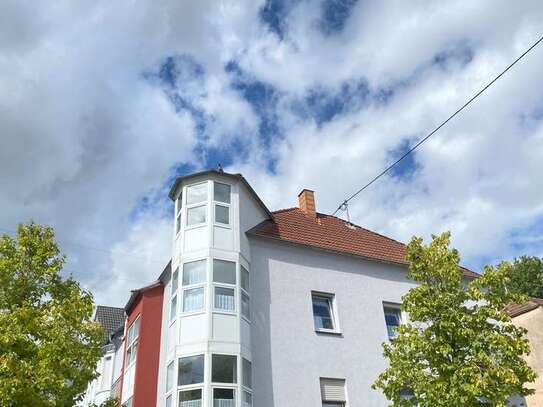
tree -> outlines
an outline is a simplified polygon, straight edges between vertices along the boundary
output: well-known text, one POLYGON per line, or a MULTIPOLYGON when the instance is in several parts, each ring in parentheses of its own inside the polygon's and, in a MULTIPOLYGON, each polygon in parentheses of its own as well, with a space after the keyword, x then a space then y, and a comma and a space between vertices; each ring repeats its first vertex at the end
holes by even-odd
POLYGON ((513 325, 508 315, 501 310, 510 302, 521 302, 523 298, 507 289, 511 264, 503 263, 497 267, 487 266, 481 276, 469 282, 463 281, 458 252, 449 248, 451 234, 443 233, 425 247, 421 238, 414 238, 408 246, 409 278, 421 284, 408 292, 403 298, 402 309, 409 314, 409 322, 399 327, 399 336, 382 347, 390 365, 373 384, 373 388, 382 390, 393 406, 447 407, 496 406, 506 406, 509 398, 514 395, 525 395, 533 393, 524 385, 534 380, 536 375, 521 357, 529 352, 529 345, 525 335, 526 331, 513 325))
POLYGON ((81 289, 78 283, 71 278, 64 278, 60 275, 65 259, 54 239, 53 230, 49 227, 42 227, 32 222, 25 225, 19 225, 16 239, 5 235, 0 238, 0 405, 4 407, 21 406, 43 407, 56 406, 72 406, 81 396, 89 381, 96 377, 95 368, 101 354, 102 327, 91 320, 93 308, 93 299, 90 293, 81 289))
POLYGON ((543 260, 537 257, 523 256, 522 257, 515 259, 512 265, 510 275, 511 280, 509 284, 510 289, 527 296, 532 297, 543 298, 543 260))

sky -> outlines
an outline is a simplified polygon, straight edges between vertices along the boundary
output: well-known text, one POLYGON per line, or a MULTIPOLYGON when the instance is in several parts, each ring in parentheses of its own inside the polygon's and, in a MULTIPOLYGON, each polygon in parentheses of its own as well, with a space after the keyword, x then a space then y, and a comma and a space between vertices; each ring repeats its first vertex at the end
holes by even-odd
MULTIPOLYGON (((131 290, 155 280, 171 256, 172 205, 166 196, 176 176, 222 165, 228 172, 241 172, 271 210, 296 206, 298 192, 305 187, 315 190, 318 212, 331 213, 346 198, 410 148, 543 35, 543 8, 539 1, 466 1, 246 0, 156 1, 130 0, 81 2, 6 0, 0 6, 0 232, 12 233, 19 222, 34 221, 55 227, 57 239, 68 258, 64 271, 94 293, 97 303, 124 306, 131 290)), ((543 65, 542 45, 406 160, 350 203, 349 210, 353 222, 407 243, 413 235, 428 237, 450 229, 454 246, 460 250, 463 264, 479 272, 483 266, 524 254, 543 256, 543 87, 539 85, 543 65)))

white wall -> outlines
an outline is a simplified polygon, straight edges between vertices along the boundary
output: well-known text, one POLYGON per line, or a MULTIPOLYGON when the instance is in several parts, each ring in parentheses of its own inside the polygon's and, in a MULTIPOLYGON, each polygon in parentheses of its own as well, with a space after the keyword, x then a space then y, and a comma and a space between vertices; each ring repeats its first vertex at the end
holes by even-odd
POLYGON ((406 268, 361 259, 253 237, 251 243, 253 302, 252 348, 254 380, 254 405, 260 407, 294 406, 301 407, 312 407, 321 405, 319 377, 346 379, 348 407, 382 407, 388 404, 383 396, 369 387, 386 365, 382 353, 381 342, 388 340, 383 311, 383 302, 400 303, 402 295, 415 285, 406 279, 406 268), (318 334, 314 330, 311 296, 311 290, 335 294, 339 321, 342 335, 318 334))

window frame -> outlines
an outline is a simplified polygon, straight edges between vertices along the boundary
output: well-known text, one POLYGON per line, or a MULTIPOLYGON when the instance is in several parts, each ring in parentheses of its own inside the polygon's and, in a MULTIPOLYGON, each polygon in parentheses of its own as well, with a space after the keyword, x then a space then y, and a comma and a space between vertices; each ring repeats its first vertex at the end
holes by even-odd
POLYGON ((206 353, 196 353, 194 354, 189 354, 176 357, 177 362, 176 377, 177 380, 174 382, 174 386, 179 389, 186 390, 192 390, 195 388, 199 388, 203 387, 205 382, 206 360, 206 353), (181 359, 193 358, 201 356, 203 365, 202 378, 201 382, 186 384, 180 384, 180 376, 179 372, 181 364, 181 359))
POLYGON ((383 315, 383 319, 384 317, 387 339, 390 341, 394 341, 398 334, 394 335, 395 336, 390 336, 389 331, 389 326, 386 319, 387 309, 396 311, 398 319, 399 319, 399 323, 398 327, 405 323, 406 318, 401 308, 401 304, 392 302, 383 301, 382 305, 383 315))
POLYGON ((212 309, 214 313, 219 313, 231 315, 236 315, 240 306, 238 303, 239 299, 238 298, 238 292, 237 288, 238 280, 238 272, 239 262, 230 260, 224 258, 212 257, 211 260, 211 264, 212 300, 212 309), (215 282, 215 260, 227 262, 234 264, 234 283, 215 282), (229 289, 233 290, 233 304, 234 308, 233 310, 229 310, 218 308, 217 309, 215 301, 216 295, 216 288, 220 288, 229 289))
POLYGON ((138 346, 139 338, 140 323, 141 315, 138 315, 131 324, 127 327, 126 336, 127 340, 130 336, 130 330, 138 324, 138 330, 137 335, 132 339, 130 343, 127 342, 124 356, 126 361, 129 358, 127 357, 129 350, 133 350, 134 346, 136 353, 131 361, 125 366, 125 372, 129 368, 135 365, 137 358, 137 350, 138 346))
POLYGON ((181 232, 182 226, 182 212, 183 207, 182 200, 183 196, 182 191, 178 196, 176 200, 175 207, 175 234, 176 238, 181 232))
POLYGON ((211 388, 211 399, 212 405, 214 405, 215 397, 215 390, 232 390, 233 392, 233 405, 235 406, 237 405, 237 401, 238 393, 240 393, 239 388, 238 390, 237 386, 220 385, 214 386, 214 384, 211 388))
POLYGON ((212 200, 213 214, 213 222, 214 226, 216 226, 230 229, 232 226, 232 212, 231 208, 232 200, 232 185, 224 182, 213 181, 213 186, 212 190, 213 194, 212 200), (229 199, 230 198, 228 203, 226 202, 216 200, 215 195, 215 184, 220 184, 229 186, 230 195, 229 199), (228 222, 227 224, 217 221, 216 216, 216 206, 221 206, 228 209, 228 222))
POLYGON ((181 303, 180 307, 181 309, 180 313, 183 316, 198 314, 206 312, 206 289, 208 282, 208 274, 209 260, 207 257, 203 257, 192 260, 183 262, 181 266, 182 273, 181 274, 181 303), (189 263, 204 261, 205 263, 205 279, 201 282, 190 284, 184 284, 185 265, 189 263), (203 289, 203 301, 202 308, 194 310, 185 311, 185 298, 186 292, 195 289, 203 289))
POLYGON ((238 388, 239 384, 238 382, 239 378, 240 367, 239 358, 237 354, 220 353, 211 353, 211 374, 210 381, 213 387, 225 388, 234 387, 238 388), (218 382, 213 380, 214 366, 215 364, 213 360, 214 356, 219 356, 233 358, 235 361, 236 366, 235 367, 235 373, 233 376, 233 382, 218 382))
POLYGON ((250 323, 252 319, 252 315, 251 313, 252 309, 251 304, 251 298, 250 291, 251 287, 250 280, 250 273, 249 269, 245 267, 240 263, 239 267, 239 271, 240 303, 239 305, 241 317, 250 323), (248 315, 245 315, 243 311, 244 310, 243 303, 243 298, 244 294, 248 300, 247 302, 248 306, 248 315), (244 272, 248 273, 246 275, 248 287, 244 287, 243 283, 244 279, 244 272))
POLYGON ((169 321, 170 325, 175 322, 179 313, 179 266, 173 271, 171 279, 170 292, 170 317, 169 321), (174 289, 174 281, 176 282, 174 289), (175 300, 175 308, 173 305, 175 300))
POLYGON ((186 392, 194 391, 196 390, 200 390, 200 400, 202 407, 204 404, 203 405, 204 397, 204 388, 202 384, 197 384, 199 385, 194 385, 178 387, 177 390, 177 406, 179 406, 181 401, 181 393, 186 392))
POLYGON ((185 206, 184 210, 185 214, 185 230, 189 230, 195 228, 201 227, 208 224, 209 218, 209 185, 208 181, 205 181, 192 184, 186 186, 186 191, 185 206), (205 200, 192 203, 188 205, 188 189, 199 185, 206 185, 207 192, 205 200), (188 213, 190 209, 196 208, 197 207, 205 207, 205 221, 203 222, 188 225, 189 219, 188 213))
POLYGON ((314 329, 316 333, 320 333, 341 335, 337 307, 336 295, 332 293, 328 293, 319 291, 311 291, 311 310, 312 312, 314 329), (333 327, 332 329, 326 328, 318 328, 315 324, 315 314, 313 308, 314 298, 325 299, 328 303, 330 316, 333 327))

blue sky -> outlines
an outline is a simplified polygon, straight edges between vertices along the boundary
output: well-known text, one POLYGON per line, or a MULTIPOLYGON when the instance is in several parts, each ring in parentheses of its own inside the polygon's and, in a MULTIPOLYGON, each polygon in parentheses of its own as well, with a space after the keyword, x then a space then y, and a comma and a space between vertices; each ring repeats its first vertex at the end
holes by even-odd
MULTIPOLYGON (((148 0, 72 4, 61 0, 53 10, 45 3, 4 2, 0 8, 0 130, 4 147, 0 151, 0 228, 9 229, 31 218, 54 226, 69 259, 66 269, 94 292, 99 302, 122 306, 128 290, 154 280, 168 259, 173 222, 167 193, 176 176, 221 165, 228 171, 243 173, 271 210, 296 205, 296 194, 304 187, 316 190, 318 210, 330 214, 343 200, 411 147, 514 59, 539 36, 543 10, 537 2, 483 1, 468 5, 461 1, 386 2, 345 0, 239 1, 163 2, 161 7, 148 0)), ((484 265, 524 254, 543 255, 543 203, 541 199, 543 163, 543 90, 533 84, 543 66, 543 50, 536 49, 525 61, 421 148, 351 203, 350 215, 358 224, 403 241, 449 229, 466 265, 478 270, 484 265)))

